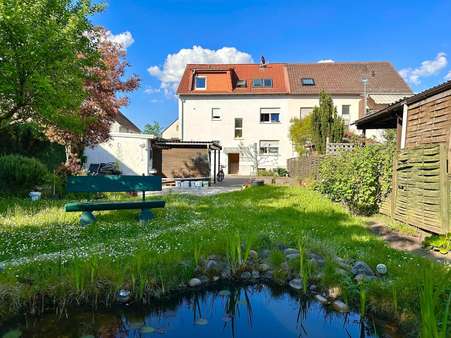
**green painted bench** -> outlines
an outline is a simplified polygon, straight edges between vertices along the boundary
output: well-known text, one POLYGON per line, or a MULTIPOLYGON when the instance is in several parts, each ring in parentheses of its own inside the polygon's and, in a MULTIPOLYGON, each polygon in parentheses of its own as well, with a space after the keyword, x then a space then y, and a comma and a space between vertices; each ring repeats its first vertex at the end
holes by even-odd
POLYGON ((140 209, 139 218, 140 222, 145 222, 153 218, 153 213, 148 209, 155 208, 165 208, 165 201, 159 200, 145 201, 145 191, 162 191, 162 179, 158 176, 105 176, 69 176, 67 180, 66 192, 81 192, 85 193, 102 192, 142 192, 142 201, 102 201, 74 202, 68 203, 64 206, 65 212, 82 212, 80 219, 80 224, 86 226, 96 221, 92 211, 109 210, 140 209))

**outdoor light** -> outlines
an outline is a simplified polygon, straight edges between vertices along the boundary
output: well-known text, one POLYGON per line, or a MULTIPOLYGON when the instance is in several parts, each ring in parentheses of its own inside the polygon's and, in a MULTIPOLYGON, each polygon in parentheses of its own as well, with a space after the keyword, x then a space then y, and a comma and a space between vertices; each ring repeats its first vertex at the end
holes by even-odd
POLYGON ((117 295, 117 300, 122 303, 125 303, 129 301, 130 299, 130 291, 125 289, 120 289, 117 295))

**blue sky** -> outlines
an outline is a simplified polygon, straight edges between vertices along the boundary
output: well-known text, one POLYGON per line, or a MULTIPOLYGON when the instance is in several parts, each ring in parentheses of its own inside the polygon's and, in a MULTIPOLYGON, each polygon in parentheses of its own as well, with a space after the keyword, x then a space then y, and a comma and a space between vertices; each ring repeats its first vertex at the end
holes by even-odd
POLYGON ((447 76, 451 79, 451 42, 451 0, 425 1, 326 1, 318 1, 216 0, 177 1, 131 0, 107 0, 108 6, 105 12, 95 15, 94 22, 110 30, 113 38, 126 44, 129 62, 132 66, 129 71, 138 74, 142 80, 142 87, 130 95, 130 105, 122 111, 139 126, 156 121, 164 127, 177 117, 177 103, 173 91, 185 62, 216 62, 223 60, 240 62, 257 61, 263 54, 269 62, 315 62, 328 59, 339 61, 390 61, 397 69, 402 71, 412 89, 417 92, 444 81, 447 76))

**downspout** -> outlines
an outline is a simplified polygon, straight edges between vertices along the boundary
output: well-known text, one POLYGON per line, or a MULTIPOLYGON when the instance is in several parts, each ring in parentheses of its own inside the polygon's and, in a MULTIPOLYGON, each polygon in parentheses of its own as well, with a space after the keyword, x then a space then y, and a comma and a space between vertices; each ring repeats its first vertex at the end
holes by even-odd
POLYGON ((400 149, 404 149, 406 145, 407 131, 408 107, 406 103, 404 103, 403 106, 403 114, 402 123, 401 138, 401 142, 400 149))

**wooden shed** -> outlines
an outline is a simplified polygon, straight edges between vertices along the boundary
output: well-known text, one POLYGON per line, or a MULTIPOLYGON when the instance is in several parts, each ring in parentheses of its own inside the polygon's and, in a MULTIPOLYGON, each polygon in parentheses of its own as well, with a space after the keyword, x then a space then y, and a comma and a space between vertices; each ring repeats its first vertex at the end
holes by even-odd
POLYGON ((391 129, 397 129, 397 141, 398 149, 394 163, 394 170, 392 192, 382 204, 381 212, 390 216, 397 220, 431 232, 443 234, 451 231, 450 221, 451 209, 450 185, 451 177, 450 145, 451 125, 451 81, 447 82, 395 103, 381 110, 363 117, 355 122, 356 127, 362 130, 386 128, 391 129))

